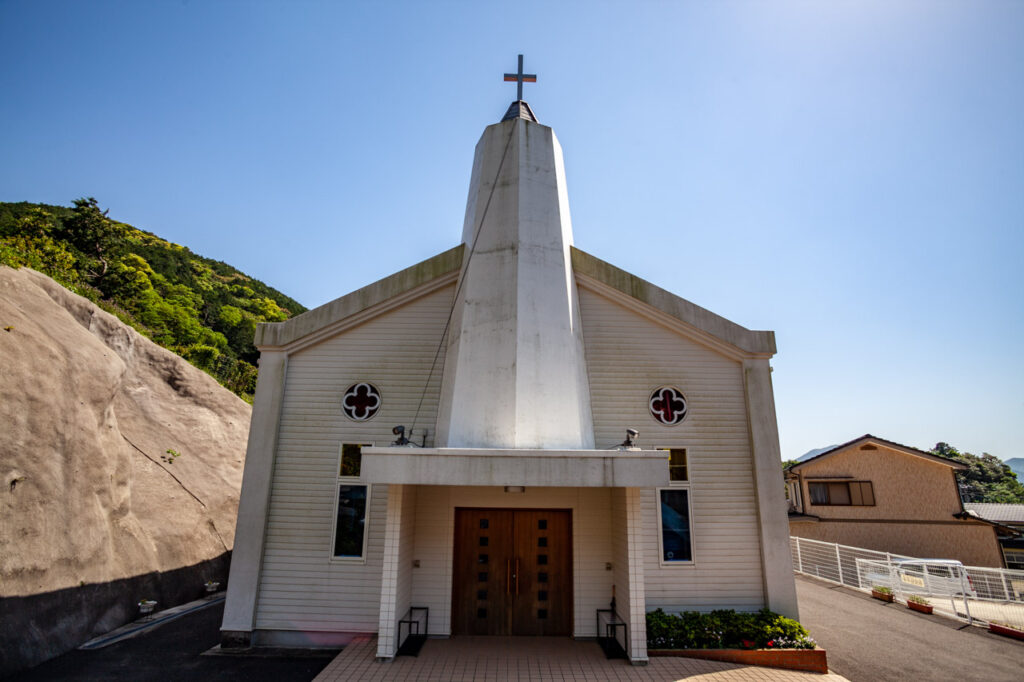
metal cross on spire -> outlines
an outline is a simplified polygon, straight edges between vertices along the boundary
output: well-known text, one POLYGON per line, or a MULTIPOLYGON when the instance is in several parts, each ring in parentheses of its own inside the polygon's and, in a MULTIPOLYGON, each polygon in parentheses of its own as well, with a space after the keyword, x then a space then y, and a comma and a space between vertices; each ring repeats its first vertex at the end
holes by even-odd
POLYGON ((523 54, 518 54, 518 72, 513 74, 506 73, 504 76, 504 82, 517 82, 517 101, 522 101, 523 97, 523 83, 526 82, 534 83, 538 80, 536 74, 523 74, 523 54))

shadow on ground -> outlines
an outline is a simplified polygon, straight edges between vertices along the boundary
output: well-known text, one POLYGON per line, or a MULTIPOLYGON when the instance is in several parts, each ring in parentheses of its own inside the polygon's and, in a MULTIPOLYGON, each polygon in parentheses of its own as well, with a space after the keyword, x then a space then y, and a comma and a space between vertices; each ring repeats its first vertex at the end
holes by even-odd
POLYGON ((101 583, 83 585, 29 596, 0 598, 0 678, 63 654, 84 642, 122 626, 138 617, 138 600, 142 598, 155 599, 163 609, 201 598, 206 580, 225 583, 230 563, 230 551, 219 556, 190 566, 101 583))
POLYGON ((309 682, 330 662, 336 652, 322 652, 315 657, 249 656, 205 656, 201 655, 219 643, 223 606, 222 602, 165 624, 153 630, 102 649, 87 651, 74 650, 9 678, 10 682, 60 681, 93 682, 130 679, 134 682, 217 681, 247 681, 269 680, 284 682, 309 682))

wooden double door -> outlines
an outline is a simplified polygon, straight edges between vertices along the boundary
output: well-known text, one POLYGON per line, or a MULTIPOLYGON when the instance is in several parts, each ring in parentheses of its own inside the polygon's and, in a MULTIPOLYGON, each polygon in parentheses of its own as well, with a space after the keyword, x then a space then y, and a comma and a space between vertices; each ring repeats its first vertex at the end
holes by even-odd
POLYGON ((456 635, 570 635, 572 630, 572 584, 571 511, 560 510, 456 509, 455 521, 452 622, 452 632, 456 635))

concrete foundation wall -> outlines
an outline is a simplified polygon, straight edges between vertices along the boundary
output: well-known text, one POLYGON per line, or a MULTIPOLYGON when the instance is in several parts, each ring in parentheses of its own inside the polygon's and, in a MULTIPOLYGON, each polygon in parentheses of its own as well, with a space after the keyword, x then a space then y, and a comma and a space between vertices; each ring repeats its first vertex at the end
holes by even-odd
POLYGON ((1002 567, 1002 555, 992 527, 967 521, 958 522, 953 519, 953 523, 901 523, 843 522, 791 523, 790 529, 793 536, 921 558, 956 559, 969 566, 1002 567))

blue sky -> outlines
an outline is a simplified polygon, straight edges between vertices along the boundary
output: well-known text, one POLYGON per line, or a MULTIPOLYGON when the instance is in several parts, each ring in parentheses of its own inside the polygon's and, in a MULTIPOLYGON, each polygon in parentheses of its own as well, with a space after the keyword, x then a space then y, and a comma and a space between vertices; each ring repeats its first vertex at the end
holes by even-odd
POLYGON ((0 0, 0 200, 65 204, 92 195, 116 218, 231 264, 313 307, 450 247, 459 241, 474 144, 485 126, 498 120, 516 91, 501 79, 521 51, 539 80, 524 93, 543 124, 553 126, 564 148, 575 240, 578 247, 750 328, 776 330, 778 345, 774 377, 783 455, 788 457, 868 433, 926 449, 941 440, 973 452, 1024 457, 1024 26, 1024 2, 485 2, 36 2, 0 0))

